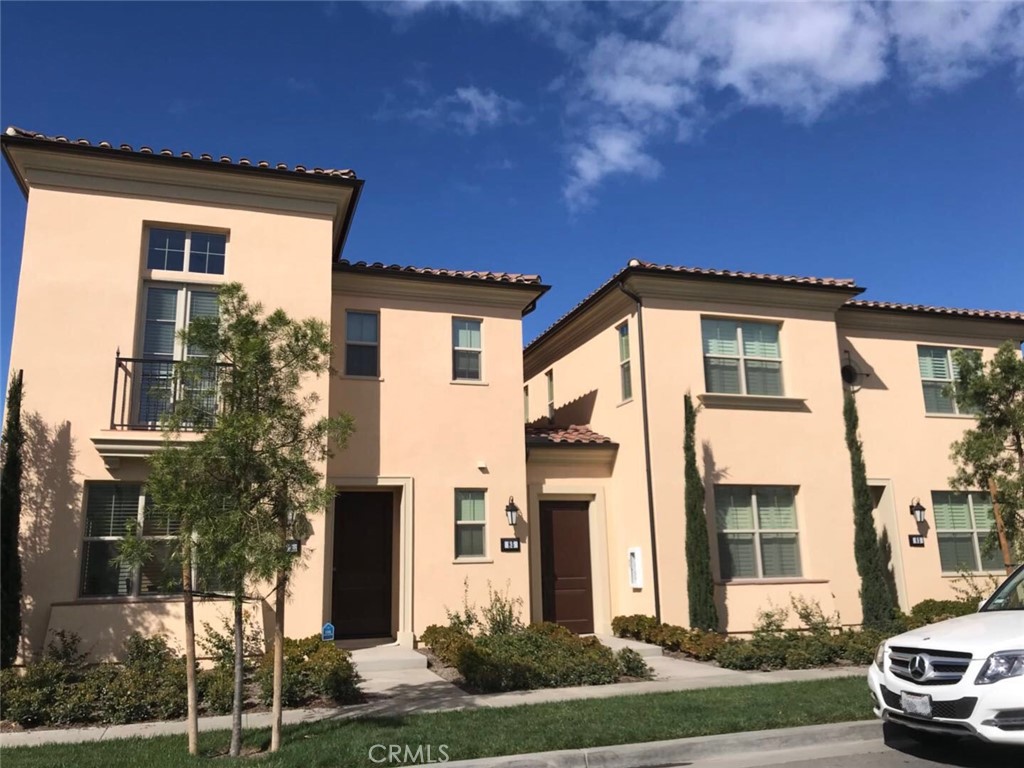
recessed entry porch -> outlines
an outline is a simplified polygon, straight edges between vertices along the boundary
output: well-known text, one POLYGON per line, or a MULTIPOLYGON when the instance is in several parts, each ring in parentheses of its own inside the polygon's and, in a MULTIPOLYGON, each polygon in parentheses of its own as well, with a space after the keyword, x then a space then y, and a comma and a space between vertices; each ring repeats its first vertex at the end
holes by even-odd
POLYGON ((411 627, 412 521, 412 478, 338 478, 331 481, 337 489, 333 507, 328 512, 326 565, 324 599, 324 622, 334 624, 336 641, 343 647, 355 649, 396 643, 411 648, 413 643, 411 627))

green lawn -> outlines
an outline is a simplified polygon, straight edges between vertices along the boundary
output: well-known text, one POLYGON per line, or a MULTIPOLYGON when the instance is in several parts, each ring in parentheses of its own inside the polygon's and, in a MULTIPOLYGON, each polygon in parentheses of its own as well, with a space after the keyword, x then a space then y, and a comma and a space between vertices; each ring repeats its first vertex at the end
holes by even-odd
MULTIPOLYGON (((450 760, 564 749, 591 747, 872 718, 865 681, 860 676, 819 681, 756 685, 505 708, 467 710, 388 718, 380 717, 286 727, 282 752, 257 759, 256 764, 270 768, 354 768, 388 764, 369 760, 369 749, 377 744, 423 747, 422 759, 426 761, 426 745, 432 745, 432 759, 439 761, 441 744, 450 760)), ((77 745, 59 745, 2 750, 3 768, 39 767, 96 768, 164 768, 208 762, 204 759, 188 759, 184 735, 77 745)), ((229 741, 227 732, 202 733, 200 746, 205 758, 223 753, 229 741)), ((246 731, 246 745, 263 750, 269 742, 269 730, 246 731)), ((373 756, 379 760, 386 755, 379 747, 373 756)))

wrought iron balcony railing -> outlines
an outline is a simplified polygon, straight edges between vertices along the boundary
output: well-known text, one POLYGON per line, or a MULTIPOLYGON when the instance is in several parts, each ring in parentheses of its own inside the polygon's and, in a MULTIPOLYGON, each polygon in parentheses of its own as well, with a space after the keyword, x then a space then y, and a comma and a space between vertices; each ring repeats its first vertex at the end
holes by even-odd
POLYGON ((188 418, 182 426, 184 430, 199 431, 210 426, 222 409, 221 387, 230 365, 218 364, 205 371, 197 378, 184 379, 181 375, 181 362, 162 358, 124 358, 117 355, 115 361, 110 430, 159 430, 164 416, 186 403, 188 407, 188 418))

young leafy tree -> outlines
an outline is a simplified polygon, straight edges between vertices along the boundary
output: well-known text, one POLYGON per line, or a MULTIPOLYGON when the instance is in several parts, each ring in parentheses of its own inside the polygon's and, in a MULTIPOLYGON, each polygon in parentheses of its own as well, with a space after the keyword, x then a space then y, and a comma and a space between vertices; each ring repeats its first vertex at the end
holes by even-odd
POLYGON ((854 394, 848 390, 844 394, 844 404, 845 438, 850 456, 853 494, 853 507, 855 534, 855 558, 861 582, 860 594, 863 627, 884 630, 890 627, 898 612, 895 594, 890 587, 889 564, 883 553, 883 546, 876 531, 873 514, 874 506, 867 480, 862 444, 858 436, 859 419, 854 394))
POLYGON ((331 349, 329 327, 319 319, 294 320, 280 309, 264 316, 262 305, 252 302, 240 284, 226 284, 218 292, 218 318, 196 317, 181 334, 188 358, 178 366, 175 387, 180 395, 168 428, 202 427, 203 438, 178 449, 182 457, 168 463, 171 482, 152 484, 154 503, 175 513, 190 529, 189 553, 202 579, 211 579, 231 594, 234 620, 235 684, 230 755, 240 754, 244 667, 243 606, 255 584, 275 585, 274 678, 272 751, 280 746, 281 692, 283 673, 284 610, 289 577, 300 556, 286 551, 286 540, 305 538, 310 530, 309 516, 327 508, 334 491, 325 487, 322 467, 332 447, 344 447, 353 428, 349 415, 319 416, 317 394, 302 392, 306 378, 323 375, 330 370, 331 349))
POLYGON ((12 665, 17 655, 18 645, 22 627, 21 612, 22 578, 19 543, 21 500, 22 454, 24 436, 21 420, 21 405, 23 390, 23 375, 21 370, 12 375, 8 391, 6 422, 2 436, 3 466, 0 472, 0 667, 6 668, 12 665))
POLYGON ((1008 340, 1000 346, 993 357, 986 364, 977 352, 958 350, 953 353, 957 371, 952 393, 960 411, 977 414, 976 425, 964 431, 963 437, 951 446, 951 457, 958 469, 950 481, 953 487, 965 490, 991 490, 997 514, 997 531, 1002 530, 1005 544, 1002 548, 1005 561, 1008 565, 1024 556, 1024 363, 1018 346, 1008 340))
POLYGON ((718 618, 714 598, 714 586, 710 564, 710 554, 707 523, 705 512, 705 492, 703 480, 697 466, 695 447, 695 430, 696 414, 690 394, 684 395, 685 436, 684 440, 685 486, 684 499, 686 526, 686 541, 685 548, 687 568, 687 583, 690 627, 715 632, 718 628, 718 618))

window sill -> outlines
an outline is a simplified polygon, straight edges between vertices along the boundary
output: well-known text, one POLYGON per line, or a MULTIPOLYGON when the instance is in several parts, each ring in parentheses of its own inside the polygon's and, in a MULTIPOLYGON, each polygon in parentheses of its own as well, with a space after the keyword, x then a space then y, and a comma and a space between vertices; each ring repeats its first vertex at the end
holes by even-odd
POLYGON ((492 558, 482 557, 464 557, 453 559, 452 564, 490 564, 494 562, 492 558))
POLYGON ((727 408, 761 410, 772 410, 809 412, 805 398, 777 396, 749 395, 718 393, 704 393, 698 395, 698 400, 707 408, 727 408))
POLYGON ((971 414, 954 414, 932 413, 925 412, 925 418, 949 419, 964 420, 976 420, 978 416, 971 414))
MULTIPOLYGON (((990 570, 972 571, 966 572, 973 577, 998 577, 1001 579, 1005 578, 1007 574, 1005 568, 997 570, 990 570)), ((940 576, 944 579, 954 579, 963 578, 961 572, 942 572, 940 576)))
MULTIPOLYGON (((60 607, 105 604, 136 604, 181 602, 184 597, 180 594, 175 595, 151 595, 129 596, 83 596, 71 601, 55 602, 50 605, 60 607)), ((231 600, 230 596, 226 595, 222 597, 200 597, 196 595, 194 600, 231 600)))
POLYGON ((358 375, 342 374, 338 377, 345 380, 350 380, 372 382, 382 382, 384 381, 383 377, 377 376, 366 376, 358 375))
POLYGON ((450 382, 452 385, 473 386, 480 386, 484 387, 489 386, 489 383, 484 381, 466 380, 453 380, 450 382))
POLYGON ((633 402, 633 398, 631 396, 630 398, 623 400, 622 401, 618 403, 616 407, 621 407, 629 404, 633 402))
POLYGON ((776 585, 801 584, 826 584, 830 581, 826 579, 817 579, 797 577, 793 578, 767 578, 759 579, 753 578, 725 580, 716 580, 714 585, 727 587, 734 586, 753 586, 776 585))
POLYGON ((217 286, 226 282, 225 274, 206 273, 159 269, 143 269, 141 277, 145 280, 183 284, 195 284, 217 286))

